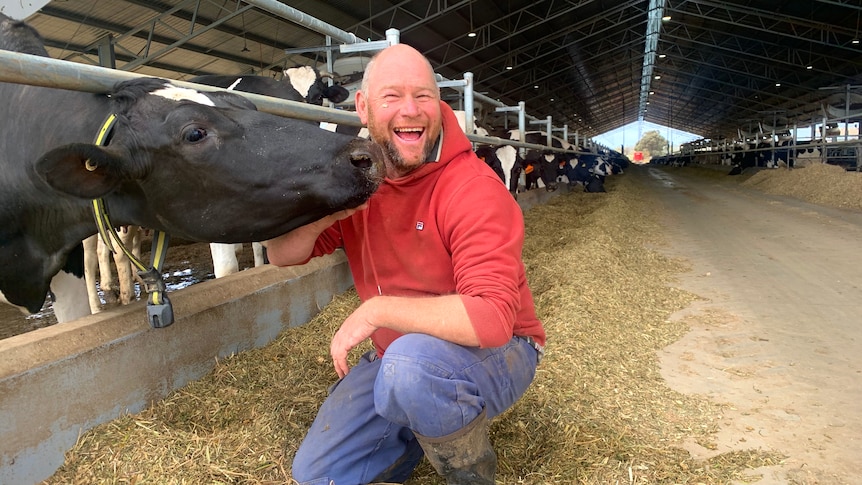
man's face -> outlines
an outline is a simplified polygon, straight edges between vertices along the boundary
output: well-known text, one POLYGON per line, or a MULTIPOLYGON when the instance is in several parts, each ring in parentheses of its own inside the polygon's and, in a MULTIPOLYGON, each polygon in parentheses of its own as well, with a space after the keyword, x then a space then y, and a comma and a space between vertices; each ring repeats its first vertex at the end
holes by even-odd
POLYGON ((424 60, 411 50, 395 52, 386 52, 378 58, 367 84, 367 93, 357 93, 357 110, 362 121, 367 124, 372 139, 384 148, 387 155, 387 176, 394 177, 406 175, 426 161, 440 134, 442 119, 439 101, 439 90, 433 75, 424 60))

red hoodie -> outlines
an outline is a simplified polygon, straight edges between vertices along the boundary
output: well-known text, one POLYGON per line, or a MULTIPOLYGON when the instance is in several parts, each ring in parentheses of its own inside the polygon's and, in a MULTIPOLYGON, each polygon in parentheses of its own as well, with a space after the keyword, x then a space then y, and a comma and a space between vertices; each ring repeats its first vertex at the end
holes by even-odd
MULTIPOLYGON (((524 237, 523 215, 517 203, 495 173, 473 153, 471 143, 464 134, 449 106, 441 102, 443 117, 443 141, 439 161, 425 163, 408 175, 394 180, 386 178, 369 201, 368 208, 338 222, 322 233, 316 242, 312 257, 330 253, 344 246, 359 297, 364 301, 378 295, 407 296, 436 296, 456 293, 460 295, 482 347, 497 347, 505 344, 515 335, 532 337, 542 346, 545 342, 545 332, 536 315, 521 256, 524 237)), ((389 329, 378 329, 371 337, 380 355, 400 333, 389 329)))

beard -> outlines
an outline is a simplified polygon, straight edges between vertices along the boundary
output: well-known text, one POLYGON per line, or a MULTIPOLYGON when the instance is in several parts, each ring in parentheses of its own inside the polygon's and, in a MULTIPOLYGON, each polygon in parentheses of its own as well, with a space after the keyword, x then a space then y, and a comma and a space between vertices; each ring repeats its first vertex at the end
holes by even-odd
POLYGON ((393 141, 393 137, 397 136, 389 130, 388 125, 378 122, 375 111, 369 109, 367 124, 371 140, 378 144, 384 152, 384 161, 388 177, 395 178, 405 176, 423 165, 428 159, 435 147, 441 131, 432 129, 426 133, 428 137, 423 147, 419 160, 405 159, 393 141))
POLYGON ((383 150, 386 165, 394 173, 396 177, 402 177, 421 167, 424 162, 428 160, 437 140, 427 140, 421 154, 421 158, 418 162, 414 164, 404 159, 402 155, 389 138, 378 143, 383 150))

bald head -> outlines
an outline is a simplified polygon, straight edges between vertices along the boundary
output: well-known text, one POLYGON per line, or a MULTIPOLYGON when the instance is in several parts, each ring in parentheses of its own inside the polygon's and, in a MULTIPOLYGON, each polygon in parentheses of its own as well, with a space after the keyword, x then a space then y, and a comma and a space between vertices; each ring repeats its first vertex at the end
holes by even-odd
POLYGON ((430 63, 424 55, 414 48, 405 44, 395 44, 377 53, 366 66, 360 88, 361 91, 368 92, 369 81, 372 77, 378 65, 384 65, 384 67, 395 66, 402 66, 405 70, 409 69, 412 70, 417 69, 424 70, 429 78, 436 83, 436 77, 433 69, 430 63))
POLYGON ((361 88, 356 94, 356 109, 361 121, 368 126, 371 138, 384 148, 387 171, 390 177, 404 176, 426 161, 440 134, 442 125, 442 115, 440 105, 440 94, 433 69, 427 59, 416 49, 404 44, 396 44, 379 52, 366 67, 361 88))

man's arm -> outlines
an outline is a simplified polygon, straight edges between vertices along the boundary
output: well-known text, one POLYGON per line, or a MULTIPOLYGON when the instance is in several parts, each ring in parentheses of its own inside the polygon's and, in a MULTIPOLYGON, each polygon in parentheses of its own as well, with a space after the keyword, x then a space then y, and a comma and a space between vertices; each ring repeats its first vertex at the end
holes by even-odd
POLYGON ((314 245, 319 235, 338 221, 347 218, 357 211, 365 209, 367 205, 363 204, 356 208, 343 210, 272 239, 261 243, 267 250, 267 256, 271 264, 278 266, 287 266, 305 263, 314 250, 314 245))
POLYGON ((336 371, 341 378, 348 372, 347 356, 350 350, 370 336, 378 328, 388 328, 404 334, 411 333, 422 333, 465 346, 478 347, 480 343, 466 310, 461 296, 456 294, 432 297, 412 297, 378 296, 367 300, 348 317, 333 337, 330 349, 336 371))

